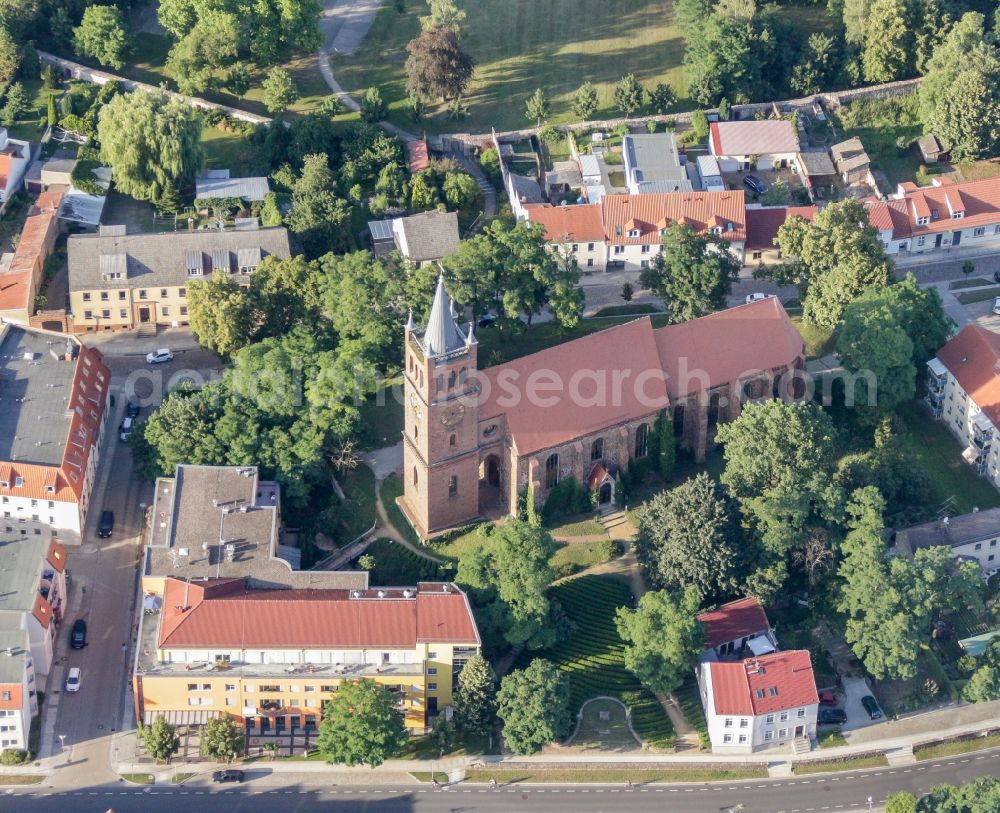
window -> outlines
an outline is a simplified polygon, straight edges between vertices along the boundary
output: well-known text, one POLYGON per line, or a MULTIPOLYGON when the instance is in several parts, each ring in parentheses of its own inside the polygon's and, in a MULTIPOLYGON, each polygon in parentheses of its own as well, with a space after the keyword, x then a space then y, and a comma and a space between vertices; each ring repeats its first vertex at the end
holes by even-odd
POLYGON ((764 733, 764 739, 765 741, 769 741, 773 740, 774 732, 769 730, 764 733))
POLYGON ((740 734, 739 736, 739 740, 738 740, 740 744, 743 744, 747 743, 748 738, 746 734, 740 734))
POLYGON ((93 318, 93 314, 91 310, 85 310, 84 313, 84 319, 89 320, 93 318))
POLYGON ((122 301, 126 299, 126 291, 122 290, 121 289, 118 293, 118 298, 121 302, 122 301))
POLYGON ((558 454, 552 454, 547 458, 545 466, 545 480, 546 488, 552 488, 559 482, 559 458, 558 454))
POLYGON ((643 244, 641 248, 641 253, 649 253, 651 247, 647 244, 643 244))
POLYGON ((727 728, 732 728, 733 726, 733 719, 731 718, 726 718, 724 721, 724 727, 727 728))
POLYGON ((164 316, 168 316, 169 314, 169 308, 167 307, 161 307, 162 315, 164 316))
POLYGON ((572 252, 575 253, 578 251, 578 244, 572 244, 571 249, 572 252))
POLYGON ((770 725, 774 723, 774 714, 767 714, 765 720, 766 725, 770 725))
POLYGON ((2 700, 6 701, 10 701, 11 699, 11 692, 9 691, 3 691, 2 694, 2 700))
POLYGON ((24 484, 23 477, 19 476, 15 476, 14 488, 22 488, 24 484))
POLYGON ((168 289, 164 288, 160 290, 160 294, 161 298, 166 298, 168 295, 168 289))
POLYGON ((427 658, 430 660, 435 660, 438 658, 438 654, 436 651, 432 651, 427 653, 427 658))
POLYGON ((427 671, 427 675, 432 676, 436 676, 437 674, 437 668, 435 667, 428 667, 426 671, 427 671))
POLYGON ((783 739, 787 737, 788 729, 786 728, 782 728, 778 730, 778 737, 779 739, 783 739))
POLYGON ((105 291, 102 291, 100 295, 101 301, 109 301, 109 292, 105 291))
POLYGON ((973 237, 980 237, 985 235, 985 227, 978 227, 974 229, 973 237))
POLYGON ((797 717, 800 718, 804 718, 805 716, 805 712, 806 712, 805 708, 799 708, 797 711, 797 717))
POLYGON ((110 318, 110 311, 109 309, 105 309, 103 310, 102 311, 102 318, 106 319, 110 318))
POLYGON ((732 734, 725 734, 723 738, 723 742, 728 744, 732 742, 732 734))
POLYGON ((591 450, 591 461, 596 461, 602 459, 604 455, 604 442, 603 438, 598 438, 593 442, 591 450))
POLYGON ((437 689, 437 683, 435 682, 429 682, 427 685, 427 689, 431 691, 436 691, 437 689))
POLYGON ((225 705, 228 706, 236 706, 237 703, 236 698, 227 697, 226 699, 225 697, 225 705))
POLYGON ((636 431, 634 455, 637 458, 642 458, 648 455, 648 441, 649 425, 643 424, 638 427, 636 431))
POLYGON ((338 687, 335 685, 320 685, 320 691, 324 693, 332 693, 336 691, 338 687))
POLYGON ((225 684, 225 691, 229 692, 231 691, 235 691, 236 689, 236 685, 234 684, 225 684))
POLYGON ((786 711, 782 711, 779 716, 779 720, 783 722, 788 720, 788 712, 786 711))
POLYGON ((769 695, 773 697, 778 695, 778 692, 777 687, 773 686, 769 688, 769 695))
POLYGON ((453 448, 456 446, 456 436, 453 432, 449 437, 449 446, 453 448))
POLYGON ((762 259, 762 251, 753 251, 752 254, 752 259, 754 260, 758 260, 762 259))
POLYGON ((414 465, 412 473, 412 481, 414 486, 418 485, 418 474, 417 469, 414 465))
POLYGON ((188 313, 188 307, 186 306, 180 306, 180 314, 185 317, 188 313))
POLYGON ((741 718, 739 727, 742 729, 746 729, 749 725, 749 720, 746 718, 741 718))
MULTIPOLYGON (((593 251, 595 246, 594 242, 590 242, 589 244, 588 242, 588 251, 593 251)), ((998 232, 1000 232, 1000 226, 997 227, 998 232)))
POLYGON ((649 261, 644 259, 640 261, 640 267, 643 269, 647 269, 651 266, 649 266, 649 261))
POLYGON ((765 697, 765 693, 763 689, 758 688, 756 691, 756 698, 761 699, 765 697))
POLYGON ((186 297, 186 288, 181 286, 178 290, 178 294, 181 298, 186 297))
POLYGON ((622 245, 618 245, 614 246, 614 253, 616 254, 620 254, 624 253, 625 249, 626 248, 622 245))
POLYGON ((449 486, 448 490, 449 498, 456 497, 458 492, 458 479, 456 475, 452 475, 449 479, 449 486))
POLYGON ((147 291, 144 289, 140 289, 139 294, 139 298, 144 300, 147 299, 147 291))
POLYGON ((587 260, 587 267, 593 267, 594 263, 593 259, 592 258, 587 260))
POLYGON ((91 301, 91 293, 89 292, 84 292, 82 296, 83 302, 87 302, 91 301))
POLYGON ((631 229, 628 233, 628 237, 631 238, 638 238, 640 233, 638 229, 631 229))
POLYGON ((981 550, 982 546, 982 544, 980 543, 976 543, 974 549, 977 551, 981 550))
POLYGON ((123 319, 127 318, 127 309, 123 309, 125 308, 119 310, 119 315, 121 319, 123 319))
POLYGON ((37 507, 38 505, 38 501, 37 499, 33 499, 30 501, 31 507, 37 507))

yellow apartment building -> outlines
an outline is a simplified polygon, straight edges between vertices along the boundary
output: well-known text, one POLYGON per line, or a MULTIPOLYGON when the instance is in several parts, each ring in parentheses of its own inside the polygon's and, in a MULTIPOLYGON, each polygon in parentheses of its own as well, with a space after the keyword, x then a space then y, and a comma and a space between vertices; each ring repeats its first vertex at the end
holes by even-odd
POLYGON ((158 326, 175 327, 188 325, 187 287, 192 280, 205 279, 220 271, 241 284, 248 284, 250 275, 267 256, 286 258, 291 254, 287 229, 282 227, 129 234, 124 226, 100 226, 98 233, 69 236, 67 244, 69 301, 72 329, 77 333, 141 328, 153 333, 158 326))

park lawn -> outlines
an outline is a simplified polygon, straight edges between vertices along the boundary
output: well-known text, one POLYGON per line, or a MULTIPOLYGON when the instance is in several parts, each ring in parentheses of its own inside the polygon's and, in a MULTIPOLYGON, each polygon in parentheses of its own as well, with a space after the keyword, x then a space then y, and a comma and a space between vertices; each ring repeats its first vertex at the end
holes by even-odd
MULTIPOLYGON (((365 554, 374 557, 375 565, 370 572, 370 584, 380 586, 412 586, 421 581, 438 581, 445 577, 442 567, 436 563, 414 553, 398 543, 388 539, 378 539, 366 549, 365 554)), ((357 568, 357 559, 352 564, 357 568)))
MULTIPOLYGON (((5 125, 9 138, 31 142, 33 145, 38 143, 44 131, 47 118, 49 95, 61 96, 62 90, 51 91, 46 89, 40 79, 27 79, 19 78, 14 81, 20 82, 24 88, 28 101, 28 107, 13 124, 5 125)), ((36 151, 32 148, 32 155, 36 151)))
POLYGON ((202 129, 201 142, 205 155, 205 169, 229 169, 232 177, 245 177, 258 176, 267 173, 267 169, 260 161, 260 155, 251 145, 247 137, 237 132, 228 132, 217 127, 205 125, 202 129))
POLYGON ((588 542, 573 542, 560 544, 554 555, 550 558, 549 563, 558 577, 564 577, 588 568, 614 559, 619 553, 616 543, 608 539, 598 541, 588 542))
POLYGON ((884 754, 871 754, 834 760, 796 763, 792 767, 792 773, 796 776, 820 773, 849 771, 853 770, 888 766, 888 760, 884 754))
POLYGON ((833 351, 836 339, 836 331, 820 327, 804 321, 800 315, 790 317, 795 326, 805 342, 807 359, 815 359, 827 355, 833 351))
POLYGON ((674 728, 666 714, 653 697, 624 665, 624 643, 616 630, 615 615, 617 608, 631 605, 629 589, 624 583, 613 578, 587 575, 560 582, 549 589, 550 599, 558 602, 573 624, 573 632, 545 650, 523 653, 517 665, 524 668, 535 656, 543 657, 555 664, 568 678, 570 709, 575 716, 584 701, 597 696, 616 697, 633 706, 641 705, 643 713, 634 718, 633 725, 638 735, 655 747, 670 748, 675 742, 674 728))
POLYGON ((525 101, 540 87, 550 102, 550 123, 577 121, 570 108, 574 93, 588 79, 596 85, 601 106, 593 118, 619 118, 612 104, 614 86, 625 73, 632 72, 646 87, 667 80, 683 98, 688 90, 682 67, 683 43, 673 21, 673 0, 457 0, 468 15, 461 28, 462 46, 476 62, 476 71, 465 99, 470 115, 459 122, 447 118, 448 105, 438 105, 417 125, 407 113, 404 66, 407 57, 406 44, 419 33, 418 17, 428 12, 424 0, 384 3, 365 41, 353 56, 331 54, 335 76, 349 93, 377 86, 390 107, 388 119, 407 129, 428 132, 484 132, 534 126, 525 117, 525 101), (406 13, 400 14, 396 6, 403 5, 406 13))
POLYGON ((1000 506, 1000 493, 983 478, 979 477, 961 458, 961 446, 951 433, 939 422, 934 420, 921 406, 919 402, 913 401, 900 407, 898 411, 905 421, 908 431, 898 436, 904 452, 910 454, 917 465, 929 474, 931 491, 930 508, 935 511, 946 501, 951 500, 954 513, 961 514, 971 512, 976 506, 981 510, 1000 506))
POLYGON ((874 168, 884 172, 891 187, 883 192, 894 192, 898 184, 907 181, 915 182, 921 165, 916 152, 912 147, 901 154, 895 142, 902 137, 911 142, 922 134, 922 127, 917 117, 917 104, 916 95, 857 101, 839 109, 831 115, 842 130, 844 139, 856 136, 860 137, 871 160, 874 168))
POLYGON ((594 535, 606 535, 606 529, 591 515, 582 515, 559 520, 559 524, 547 526, 551 534, 556 537, 572 537, 594 535))

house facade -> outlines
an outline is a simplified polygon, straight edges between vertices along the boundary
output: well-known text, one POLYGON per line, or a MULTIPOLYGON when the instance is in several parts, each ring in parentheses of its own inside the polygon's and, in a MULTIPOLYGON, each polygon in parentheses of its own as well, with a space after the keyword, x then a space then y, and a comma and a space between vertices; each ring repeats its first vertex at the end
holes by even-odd
POLYGON ((911 558, 918 549, 942 546, 950 548, 956 560, 977 562, 982 570, 984 580, 1000 571, 1000 509, 995 508, 952 517, 894 530, 893 539, 897 554, 911 558))
POLYGON ((799 151, 799 140, 792 123, 786 120, 740 121, 714 122, 710 124, 709 145, 711 154, 717 158, 723 172, 733 172, 757 169, 766 171, 787 168, 793 164, 799 151))
POLYGON ((876 228, 888 254, 919 254, 945 250, 961 246, 993 251, 1000 247, 1000 178, 957 183, 947 178, 935 178, 930 186, 919 187, 909 181, 899 185, 895 194, 885 201, 870 200, 866 202, 871 224, 876 228))
POLYGON ((323 706, 343 681, 364 678, 380 683, 396 697, 397 708, 411 734, 424 734, 434 718, 452 704, 454 682, 464 663, 480 651, 480 639, 466 595, 452 583, 420 583, 413 587, 352 590, 250 588, 243 579, 210 578, 191 581, 167 578, 161 605, 145 624, 133 678, 136 720, 148 724, 159 715, 171 722, 201 723, 226 713, 235 717, 251 734, 315 732, 322 718, 323 706))
POLYGON ((43 275, 45 261, 53 249, 59 230, 58 214, 63 195, 62 190, 54 189, 41 194, 30 209, 26 219, 11 262, 6 271, 0 274, 0 320, 27 325, 35 310, 35 301, 43 275))
POLYGON ((267 256, 287 259, 291 253, 287 229, 283 227, 229 230, 128 234, 123 226, 102 226, 97 234, 72 235, 67 241, 70 312, 74 332, 114 331, 138 328, 155 332, 156 326, 175 327, 188 325, 187 286, 193 280, 202 280, 217 272, 224 273, 240 284, 249 284, 249 276, 267 256))
POLYGON ((525 207, 529 222, 540 224, 544 227, 547 244, 562 255, 574 257, 582 272, 586 274, 606 271, 608 254, 602 218, 602 208, 600 204, 582 204, 563 206, 553 206, 549 204, 530 204, 525 207))
POLYGON ((1000 488, 1000 377, 996 374, 1000 366, 1000 336, 978 325, 967 325, 927 362, 925 402, 934 417, 943 422, 964 447, 962 458, 993 485, 1000 488))
POLYGON ((736 418, 745 399, 797 398, 804 361, 804 344, 776 297, 654 330, 648 316, 480 371, 472 325, 458 327, 452 314, 453 305, 440 280, 427 326, 421 330, 409 321, 405 330, 404 409, 404 493, 399 504, 414 528, 424 537, 483 516, 497 517, 515 513, 520 494, 530 493, 540 506, 559 482, 570 476, 593 492, 600 506, 614 503, 616 475, 651 453, 658 418, 670 416, 676 444, 703 460, 719 423, 736 418))
POLYGON ((0 416, 0 530, 11 537, 46 537, 71 545, 80 544, 96 472, 109 408, 110 373, 100 352, 63 335, 6 324, 0 328, 0 365, 3 375, 0 393, 7 405, 0 416))

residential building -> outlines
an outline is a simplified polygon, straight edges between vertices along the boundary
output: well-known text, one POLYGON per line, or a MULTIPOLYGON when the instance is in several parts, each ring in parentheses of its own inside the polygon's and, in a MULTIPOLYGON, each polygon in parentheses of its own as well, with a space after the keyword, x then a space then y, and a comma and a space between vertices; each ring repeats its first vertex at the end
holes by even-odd
POLYGON ((22 538, 36 536, 57 539, 64 544, 80 544, 109 410, 110 373, 99 350, 81 345, 74 337, 7 324, 0 326, 0 396, 4 404, 0 417, 0 534, 22 538))
POLYGON ((23 750, 27 749, 31 721, 38 712, 37 689, 50 670, 58 627, 63 615, 66 595, 65 569, 66 550, 52 538, 31 536, 24 537, 8 532, 0 537, 0 750, 8 748, 23 750))
POLYGON ((217 199, 239 199, 247 203, 262 202, 270 190, 267 177, 253 177, 231 178, 229 169, 222 170, 208 170, 200 177, 196 179, 196 200, 203 201, 217 199))
POLYGON ((819 210, 814 206, 788 207, 769 207, 751 206, 746 208, 746 238, 744 256, 744 265, 752 266, 776 264, 783 261, 776 241, 780 227, 791 217, 800 217, 811 222, 819 210))
POLYGON ((816 731, 819 700, 809 650, 790 650, 751 657, 741 660, 703 660, 698 666, 698 681, 713 753, 745 754, 769 748, 790 747, 795 751, 809 750, 816 731))
POLYGON ((982 570, 984 580, 1000 571, 1000 507, 941 519, 905 528, 896 529, 892 534, 896 553, 910 558, 920 549, 943 546, 950 548, 956 560, 977 562, 982 570))
POLYGON ((836 169, 845 184, 850 185, 857 185, 862 184, 875 187, 874 180, 871 175, 870 167, 871 163, 860 138, 854 137, 833 145, 830 150, 836 169))
POLYGON ((439 261, 457 251, 460 239, 457 212, 428 211, 405 217, 392 219, 392 232, 395 244, 402 256, 419 267, 439 261))
POLYGON ((957 183, 948 178, 938 177, 927 187, 919 187, 910 182, 900 184, 895 194, 885 201, 867 200, 870 223, 877 229, 888 254, 906 253, 916 254, 962 246, 995 251, 1000 244, 1000 178, 957 183))
POLYGON ((956 436, 964 448, 962 458, 995 486, 1000 487, 1000 378, 1000 335, 974 324, 965 327, 939 350, 935 357, 928 361, 925 400, 932 414, 956 436))
POLYGON ((7 128, 0 127, 0 210, 2 210, 13 195, 20 187, 31 160, 30 142, 9 138, 7 128))
POLYGON ((747 597, 721 605, 715 609, 699 613, 697 617, 703 626, 705 637, 704 647, 708 658, 722 659, 736 657, 740 659, 767 654, 776 650, 777 646, 765 611, 757 598, 747 597))
POLYGON ((344 680, 370 678, 395 694, 398 710, 411 734, 425 734, 434 717, 452 703, 454 679, 466 661, 480 651, 480 640, 467 596, 451 583, 419 583, 415 587, 356 590, 251 588, 239 578, 211 578, 190 581, 168 577, 160 606, 145 616, 133 679, 136 720, 149 724, 158 715, 173 723, 198 724, 225 713, 233 715, 251 733, 314 731, 321 721, 323 706, 344 680))
POLYGON ((545 238, 548 244, 565 256, 570 255, 575 257, 579 266, 584 273, 603 272, 607 264, 607 249, 602 219, 602 207, 598 204, 583 204, 563 206, 553 206, 549 204, 530 204, 525 207, 529 222, 541 224, 545 230, 545 238))
POLYGON ((717 157, 723 172, 733 172, 752 169, 773 170, 791 166, 799 152, 799 140, 792 123, 787 120, 749 120, 741 121, 711 122, 710 127, 709 145, 711 154, 717 157))
POLYGON ((35 310, 35 302, 43 276, 45 261, 51 252, 59 232, 58 213, 63 196, 63 189, 57 188, 41 194, 29 211, 10 265, 0 276, 0 320, 27 325, 35 310))
POLYGON ((691 192, 692 186, 687 174, 686 157, 679 151, 672 132, 652 134, 633 134, 624 136, 622 146, 626 183, 630 194, 677 192, 691 192))
POLYGON ((605 195, 601 200, 602 219, 608 247, 607 270, 640 271, 649 266, 651 260, 661 250, 663 237, 670 224, 677 223, 688 225, 700 234, 711 235, 727 242, 733 255, 742 261, 746 233, 744 193, 741 189, 715 192, 653 193, 638 195, 605 195))
POLYGON ((220 271, 241 284, 249 284, 249 276, 267 257, 288 258, 291 254, 287 229, 280 227, 271 228, 128 234, 124 226, 102 226, 97 234, 71 235, 67 241, 70 309, 74 332, 88 332, 139 328, 155 330, 156 326, 186 326, 188 322, 187 287, 190 281, 203 279, 220 271))
POLYGON ((419 330, 410 320, 405 327, 404 412, 404 452, 405 492, 399 504, 416 530, 424 537, 480 517, 514 514, 521 494, 528 493, 541 505, 561 479, 572 477, 590 489, 601 507, 614 503, 615 476, 651 452, 651 433, 660 414, 670 414, 677 443, 702 461, 720 423, 737 417, 744 399, 798 398, 805 353, 802 339, 775 297, 655 330, 648 316, 480 371, 472 324, 459 328, 452 313, 453 305, 440 279, 426 328, 419 330), (544 397, 535 390, 539 374, 544 377, 544 397))

